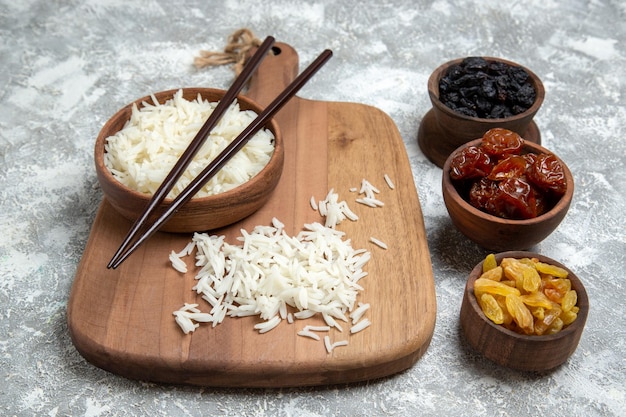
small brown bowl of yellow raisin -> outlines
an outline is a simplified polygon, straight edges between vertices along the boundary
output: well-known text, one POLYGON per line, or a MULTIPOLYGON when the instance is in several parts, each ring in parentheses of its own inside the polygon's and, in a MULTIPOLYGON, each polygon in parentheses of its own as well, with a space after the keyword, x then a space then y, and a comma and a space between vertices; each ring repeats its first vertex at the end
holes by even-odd
POLYGON ((496 364, 517 370, 539 372, 551 370, 563 364, 576 350, 585 325, 589 309, 589 301, 583 284, 573 272, 557 261, 536 253, 519 251, 513 251, 489 255, 472 270, 466 284, 460 315, 460 322, 465 339, 471 347, 496 364))

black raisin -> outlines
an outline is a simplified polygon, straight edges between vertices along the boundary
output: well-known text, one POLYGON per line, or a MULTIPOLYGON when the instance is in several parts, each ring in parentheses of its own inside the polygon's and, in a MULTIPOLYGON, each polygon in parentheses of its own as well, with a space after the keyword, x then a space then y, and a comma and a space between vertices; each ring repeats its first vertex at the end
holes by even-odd
POLYGON ((494 61, 489 63, 489 73, 493 74, 494 75, 505 75, 509 67, 507 64, 499 61, 494 61))
POLYGON ((442 103, 457 112, 474 117, 491 118, 497 118, 510 117, 515 114, 526 111, 534 102, 536 98, 536 91, 530 81, 530 76, 523 68, 506 64, 502 62, 488 61, 481 57, 467 57, 460 64, 451 66, 439 82, 439 92, 442 103))
POLYGON ((482 97, 491 100, 495 99, 497 95, 497 92, 494 81, 489 79, 485 79, 482 84, 481 93, 482 97))
POLYGON ((497 104, 492 107, 492 109, 488 118, 503 118, 506 108, 507 107, 501 104, 497 104))
POLYGON ((475 104, 476 102, 476 108, 480 118, 486 118, 490 116, 491 114, 492 107, 493 107, 490 101, 482 97, 476 97, 475 104))
POLYGON ((480 71, 485 73, 488 69, 489 64, 484 58, 480 57, 468 57, 463 60, 463 65, 466 71, 472 72, 476 72, 480 71))

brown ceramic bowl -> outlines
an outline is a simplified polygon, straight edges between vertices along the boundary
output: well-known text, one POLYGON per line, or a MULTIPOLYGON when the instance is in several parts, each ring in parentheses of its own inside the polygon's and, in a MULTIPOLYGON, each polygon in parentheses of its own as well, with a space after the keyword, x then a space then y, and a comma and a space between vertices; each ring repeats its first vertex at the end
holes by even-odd
POLYGON ((569 273, 572 289, 576 290, 578 295, 577 305, 579 310, 576 320, 559 332, 553 335, 522 335, 494 323, 485 316, 480 307, 474 294, 474 283, 482 273, 482 262, 477 265, 470 274, 466 285, 460 312, 460 322, 465 339, 471 347, 492 361, 502 366, 523 371, 546 371, 554 368, 565 362, 573 353, 577 347, 585 325, 589 309, 589 302, 587 294, 583 285, 579 278, 570 270, 561 264, 547 257, 532 252, 503 252, 495 255, 499 265, 502 258, 536 258, 540 261, 566 269, 569 273))
MULTIPOLYGON (((170 232, 185 232, 204 231, 219 228, 236 222, 252 214, 266 202, 279 181, 283 169, 284 155, 283 141, 279 127, 275 120, 271 120, 266 126, 275 136, 275 150, 267 165, 254 177, 245 183, 231 190, 212 196, 193 198, 185 204, 159 230, 170 232)), ((116 179, 104 165, 105 143, 108 137, 121 130, 130 116, 133 103, 130 103, 115 114, 102 128, 96 140, 95 149, 95 162, 98 179, 107 201, 126 219, 133 221, 138 217, 147 205, 151 196, 128 188, 116 179)), ((183 98, 194 101, 199 93, 203 98, 212 102, 219 101, 225 94, 224 90, 201 88, 185 88, 183 92, 183 98)), ((237 97, 241 110, 253 110, 258 114, 263 110, 257 103, 243 96, 237 97)), ((153 95, 162 103, 173 97, 179 89, 160 92, 153 95)), ((140 108, 142 102, 152 102, 151 96, 147 96, 133 102, 140 108)), ((171 203, 171 199, 166 199, 162 205, 166 206, 171 203)))
MULTIPOLYGON (((455 227, 467 237, 482 247, 491 251, 524 250, 529 249, 543 240, 557 228, 567 213, 573 197, 574 187, 573 176, 565 163, 559 159, 564 171, 567 183, 567 188, 565 193, 548 212, 531 219, 519 220, 506 219, 489 214, 476 208, 463 198, 449 175, 451 162, 455 155, 466 147, 479 145, 482 139, 476 139, 460 147, 450 155, 443 166, 442 181, 442 193, 446 208, 455 227)), ((523 153, 532 152, 538 154, 552 153, 545 148, 532 142, 524 141, 523 153)))
POLYGON ((543 102, 545 95, 545 89, 539 77, 527 68, 513 62, 504 59, 492 57, 482 57, 488 62, 496 61, 523 68, 529 75, 536 92, 536 99, 532 106, 524 112, 508 118, 490 119, 466 116, 455 111, 446 106, 439 98, 439 82, 451 66, 460 64, 464 58, 456 59, 445 63, 438 67, 430 76, 428 82, 428 93, 433 107, 424 117, 420 125, 418 136, 418 143, 423 153, 437 166, 442 167, 450 153, 460 146, 467 142, 480 137, 487 131, 496 127, 501 127, 516 132, 529 141, 541 144, 540 133, 533 119, 543 102))

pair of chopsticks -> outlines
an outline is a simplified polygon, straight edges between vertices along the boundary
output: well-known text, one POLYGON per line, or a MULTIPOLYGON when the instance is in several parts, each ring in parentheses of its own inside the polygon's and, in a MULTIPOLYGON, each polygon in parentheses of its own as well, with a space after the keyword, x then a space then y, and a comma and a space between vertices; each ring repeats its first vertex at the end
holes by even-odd
POLYGON ((219 103, 153 196, 142 214, 133 225, 119 248, 106 268, 116 268, 146 240, 160 228, 178 209, 195 195, 248 141, 257 132, 293 97, 332 56, 332 51, 327 49, 323 52, 288 86, 258 115, 256 119, 252 122, 176 197, 172 203, 151 225, 147 226, 146 222, 173 187, 202 145, 213 128, 217 123, 258 66, 275 41, 273 37, 268 37, 248 62, 241 73, 219 103), (141 229, 147 229, 139 236, 141 229))

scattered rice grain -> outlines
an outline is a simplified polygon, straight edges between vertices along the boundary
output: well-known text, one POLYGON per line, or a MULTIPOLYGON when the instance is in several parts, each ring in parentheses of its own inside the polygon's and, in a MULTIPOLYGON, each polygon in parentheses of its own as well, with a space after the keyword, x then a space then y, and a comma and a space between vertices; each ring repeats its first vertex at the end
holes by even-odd
POLYGON ((389 188, 393 190, 394 188, 395 190, 395 186, 394 184, 390 178, 387 174, 384 174, 384 178, 389 188))
POLYGON ((388 249, 388 245, 382 241, 372 236, 371 238, 370 236, 370 241, 383 249, 388 249))
POLYGON ((370 320, 366 318, 365 318, 360 321, 351 327, 350 332, 352 334, 359 332, 370 326, 371 324, 370 320))
POLYGON ((365 312, 370 308, 370 304, 368 303, 358 303, 358 308, 353 311, 350 315, 350 317, 352 320, 352 324, 356 324, 362 317, 365 312))
POLYGON ((347 346, 349 343, 345 340, 338 341, 334 343, 331 344, 329 335, 324 337, 324 342, 327 353, 331 353, 334 349, 334 348, 342 346, 347 346))

